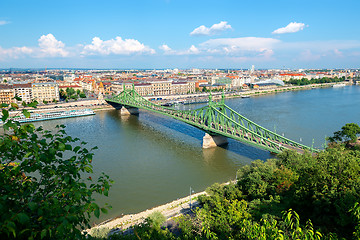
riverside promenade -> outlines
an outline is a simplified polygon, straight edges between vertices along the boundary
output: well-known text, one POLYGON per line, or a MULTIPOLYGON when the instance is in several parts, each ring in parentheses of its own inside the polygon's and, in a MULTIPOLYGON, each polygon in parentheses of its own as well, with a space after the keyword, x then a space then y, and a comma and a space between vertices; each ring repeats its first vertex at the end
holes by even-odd
POLYGON ((87 233, 92 234, 95 230, 106 229, 110 231, 109 234, 113 234, 121 232, 125 232, 133 226, 141 223, 151 214, 155 212, 159 212, 163 214, 168 221, 178 216, 191 213, 191 210, 197 209, 195 208, 199 206, 199 204, 197 200, 198 196, 206 194, 205 191, 197 193, 191 195, 191 209, 190 208, 190 198, 189 196, 178 199, 166 204, 152 208, 136 214, 131 214, 125 215, 112 219, 110 219, 99 224, 90 229, 86 230, 87 233))
MULTIPOLYGON (((35 112, 42 113, 55 111, 60 110, 75 110, 89 108, 94 111, 109 110, 114 108, 108 104, 103 100, 92 99, 88 100, 83 100, 67 102, 51 103, 45 105, 43 104, 39 104, 36 109, 32 108, 27 109, 35 112)), ((246 96, 254 96, 270 94, 279 93, 283 92, 290 91, 306 90, 314 88, 325 88, 330 87, 337 83, 325 83, 323 84, 316 84, 300 86, 285 86, 271 89, 255 90, 248 90, 232 92, 226 92, 225 97, 228 98, 234 98, 246 96)), ((207 100, 209 93, 193 93, 195 94, 177 95, 157 96, 158 98, 162 98, 162 100, 157 100, 153 101, 154 103, 161 104, 169 100, 184 100, 188 99, 203 98, 207 100)), ((212 92, 214 100, 221 98, 221 92, 212 92)), ((18 114, 20 114, 16 111, 10 112, 11 116, 18 114)), ((144 97, 147 99, 150 99, 154 97, 144 97)))

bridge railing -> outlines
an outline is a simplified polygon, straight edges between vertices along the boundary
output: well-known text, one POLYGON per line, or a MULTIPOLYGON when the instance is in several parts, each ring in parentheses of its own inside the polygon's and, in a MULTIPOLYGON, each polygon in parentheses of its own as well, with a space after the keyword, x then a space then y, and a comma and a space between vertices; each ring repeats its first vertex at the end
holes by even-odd
POLYGON ((317 152, 318 150, 296 142, 269 130, 248 119, 235 111, 226 105, 225 106, 224 100, 217 102, 212 102, 210 97, 209 105, 195 110, 180 110, 169 107, 162 106, 149 101, 144 98, 134 90, 128 89, 112 99, 107 99, 107 101, 114 101, 127 106, 135 107, 157 112, 183 121, 196 127, 206 131, 224 135, 236 139, 264 148, 271 151, 279 152, 287 148, 298 150, 306 150, 312 152, 317 152))

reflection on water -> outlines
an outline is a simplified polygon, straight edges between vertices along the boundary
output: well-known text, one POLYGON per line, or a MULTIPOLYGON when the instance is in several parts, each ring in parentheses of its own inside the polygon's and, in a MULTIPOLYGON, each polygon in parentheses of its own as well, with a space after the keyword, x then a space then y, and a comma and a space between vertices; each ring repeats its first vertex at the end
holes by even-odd
MULTIPOLYGON (((138 212, 170 201, 187 195, 190 186, 196 191, 201 191, 215 182, 224 182, 235 178, 235 172, 242 165, 247 164, 256 159, 265 159, 273 157, 270 153, 241 143, 230 139, 228 146, 209 149, 202 149, 202 139, 205 133, 196 128, 173 119, 141 110, 139 116, 121 116, 118 110, 100 111, 94 116, 49 121, 39 123, 49 130, 60 124, 65 124, 67 133, 88 142, 89 147, 98 146, 93 161, 95 173, 106 172, 115 182, 107 199, 99 198, 99 203, 107 202, 114 207, 110 213, 104 216, 98 221, 124 214, 138 212)), ((359 87, 348 87, 340 90, 328 89, 320 89, 297 92, 291 92, 244 99, 227 99, 225 103, 248 118, 272 130, 275 125, 277 133, 284 133, 286 137, 297 140, 301 137, 304 144, 310 145, 315 137, 315 146, 321 146, 324 142, 325 135, 329 136, 347 122, 357 122, 360 118, 360 111, 354 111, 354 106, 360 106, 359 87)), ((187 109, 200 107, 193 105, 186 105, 187 109)))

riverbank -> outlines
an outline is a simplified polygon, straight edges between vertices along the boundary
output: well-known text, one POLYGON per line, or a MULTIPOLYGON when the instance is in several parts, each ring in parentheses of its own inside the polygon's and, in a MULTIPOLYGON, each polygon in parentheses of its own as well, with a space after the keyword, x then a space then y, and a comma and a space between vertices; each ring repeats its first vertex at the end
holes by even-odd
MULTIPOLYGON (((257 89, 253 90, 245 91, 238 95, 228 96, 226 96, 227 98, 242 97, 258 96, 263 95, 292 91, 307 90, 318 88, 327 88, 331 87, 336 84, 339 84, 339 82, 336 83, 329 83, 315 84, 299 86, 286 86, 270 89, 257 89)), ((349 85, 348 82, 340 82, 345 84, 349 85)))
POLYGON ((155 212, 159 212, 164 215, 167 221, 184 214, 190 214, 191 210, 199 206, 197 199, 200 195, 207 194, 204 190, 203 192, 196 193, 191 195, 191 209, 190 208, 190 196, 184 197, 162 205, 146 210, 136 214, 131 214, 125 215, 112 219, 107 220, 95 226, 90 229, 86 230, 87 233, 92 234, 95 232, 108 232, 111 234, 113 234, 126 231, 135 225, 141 223, 151 214, 155 212))
MULTIPOLYGON (((31 112, 44 113, 61 110, 75 110, 84 109, 88 108, 96 112, 101 111, 114 109, 111 105, 107 104, 104 100, 90 99, 92 100, 85 100, 73 102, 57 103, 54 104, 38 105, 36 109, 32 108, 28 108, 31 112)), ((325 83, 321 84, 315 84, 300 86, 287 86, 279 87, 271 89, 261 89, 250 90, 232 93, 225 93, 225 98, 237 98, 254 96, 258 96, 277 93, 292 91, 307 90, 317 88, 327 88, 340 83, 325 83)), ((181 96, 174 99, 191 98, 195 98, 200 97, 206 99, 208 98, 208 95, 204 93, 197 94, 190 94, 185 96, 181 96)), ((213 95, 214 100, 217 100, 221 98, 221 92, 218 92, 213 95)), ((165 101, 161 100, 159 101, 154 101, 154 103, 161 104, 165 101)), ((15 111, 11 112, 11 116, 20 114, 15 111)), ((346 84, 350 84, 347 82, 340 82, 346 84)), ((163 96, 158 96, 161 98, 166 98, 163 96)))

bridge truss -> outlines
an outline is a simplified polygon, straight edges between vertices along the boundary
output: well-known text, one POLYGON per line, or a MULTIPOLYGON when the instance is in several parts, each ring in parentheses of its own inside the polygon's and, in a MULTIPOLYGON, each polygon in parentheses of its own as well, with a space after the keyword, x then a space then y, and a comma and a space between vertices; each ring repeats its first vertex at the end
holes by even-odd
POLYGON ((286 149, 294 150, 300 153, 304 153, 305 151, 314 152, 318 152, 318 150, 293 141, 263 127, 246 118, 229 107, 224 102, 224 95, 220 101, 214 102, 210 94, 208 105, 194 110, 180 110, 169 107, 162 106, 149 101, 144 98, 133 89, 126 89, 118 95, 105 100, 112 105, 117 104, 126 107, 143 109, 161 114, 184 122, 200 129, 211 135, 218 135, 234 139, 244 143, 270 151, 270 152, 279 153, 286 149))

